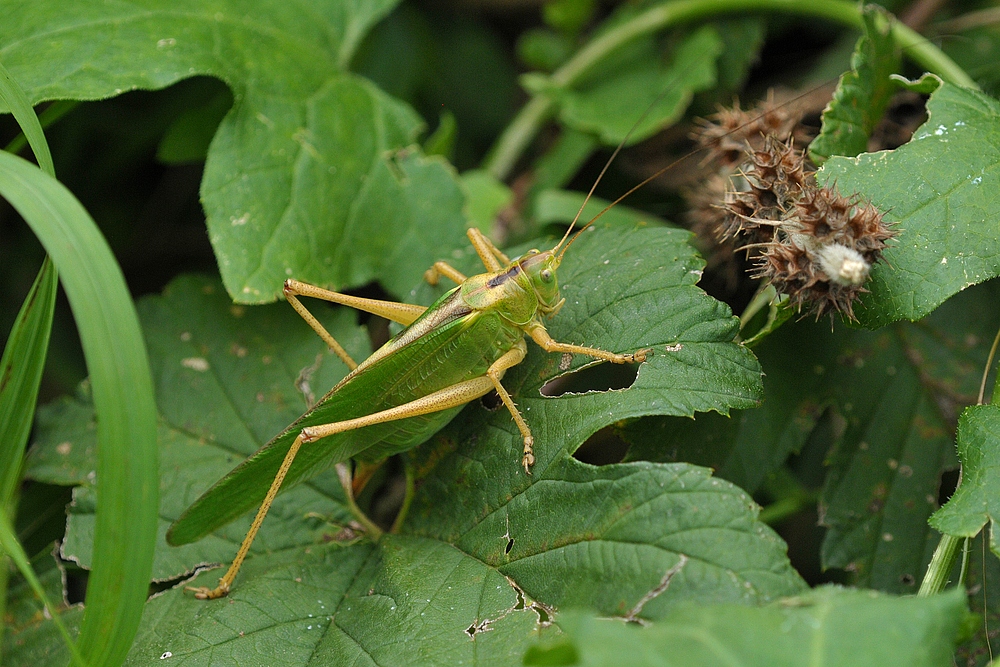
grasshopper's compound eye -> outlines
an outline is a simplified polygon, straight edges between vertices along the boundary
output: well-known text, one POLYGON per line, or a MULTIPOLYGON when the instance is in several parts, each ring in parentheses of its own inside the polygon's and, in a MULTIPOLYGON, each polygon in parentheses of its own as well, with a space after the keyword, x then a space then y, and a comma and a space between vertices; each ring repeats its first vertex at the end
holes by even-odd
POLYGON ((553 274, 551 270, 547 269, 543 269, 540 273, 540 276, 543 282, 548 283, 552 282, 553 278, 553 274))

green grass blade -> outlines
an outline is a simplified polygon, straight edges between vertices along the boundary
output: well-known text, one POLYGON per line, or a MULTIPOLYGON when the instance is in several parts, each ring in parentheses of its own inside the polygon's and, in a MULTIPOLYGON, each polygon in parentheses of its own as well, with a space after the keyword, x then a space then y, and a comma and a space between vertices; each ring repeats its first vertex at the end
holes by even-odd
MULTIPOLYGON (((38 116, 39 123, 43 129, 49 127, 80 105, 80 102, 73 100, 56 100, 49 104, 38 116)), ((10 153, 18 154, 28 142, 25 134, 23 132, 12 140, 4 149, 10 153)))
MULTIPOLYGON (((58 276, 50 260, 46 258, 12 328, 0 360, 0 514, 7 516, 13 515, 16 507, 15 495, 20 481, 25 448, 29 436, 47 351, 52 325, 58 276)), ((0 618, 6 609, 8 564, 6 556, 0 559, 0 618)), ((0 633, 0 648, 4 637, 0 633)))
POLYGON ((6 512, 0 509, 0 551, 11 559, 34 592, 42 602, 65 642, 72 657, 72 664, 86 667, 87 664, 59 616, 58 609, 49 602, 42 585, 35 574, 30 564, 29 558, 16 538, 14 531, 6 512))
MULTIPOLYGON (((0 513, 13 514, 16 508, 15 495, 21 476, 22 461, 32 422, 51 332, 58 280, 57 272, 50 260, 46 258, 12 328, 0 362, 0 513)), ((54 177, 54 167, 46 140, 39 121, 23 90, 0 63, 0 98, 11 110, 22 129, 22 140, 29 142, 42 170, 54 177)), ((0 617, 6 608, 8 563, 5 556, 0 561, 0 617)), ((24 566, 30 570, 30 564, 25 558, 24 566)), ((75 656, 76 647, 70 646, 75 656)), ((0 647, 4 638, 0 634, 0 647)))
POLYGON ((51 261, 46 259, 15 321, 0 360, 0 507, 7 511, 20 477, 21 462, 30 431, 49 340, 58 278, 51 261))
POLYGON ((10 109, 34 153, 39 166, 47 174, 54 177, 55 173, 51 155, 40 123, 27 97, 21 88, 14 80, 4 66, 0 62, 0 100, 10 109))
POLYGON ((145 601, 152 563, 158 505, 156 415, 147 355, 132 301, 117 263, 89 215, 66 188, 24 160, 6 153, 0 153, 0 192, 33 228, 59 270, 80 334, 90 376, 97 413, 98 458, 97 481, 98 509, 96 523, 93 569, 90 576, 79 643, 80 651, 92 665, 120 665, 135 635, 145 601))

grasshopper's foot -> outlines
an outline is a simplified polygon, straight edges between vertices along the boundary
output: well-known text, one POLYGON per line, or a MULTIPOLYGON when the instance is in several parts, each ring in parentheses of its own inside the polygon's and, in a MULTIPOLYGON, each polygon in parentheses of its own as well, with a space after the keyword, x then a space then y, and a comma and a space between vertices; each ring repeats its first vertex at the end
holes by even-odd
POLYGON ((435 286, 438 284, 440 275, 436 267, 433 267, 427 270, 426 270, 423 277, 426 283, 427 283, 431 286, 435 286))
POLYGON ((531 467, 535 461, 535 458, 533 454, 533 437, 529 436, 524 438, 524 452, 522 460, 522 464, 524 467, 527 474, 531 474, 531 467))
POLYGON ((636 351, 632 354, 627 356, 631 357, 630 363, 641 363, 646 361, 652 355, 653 349, 651 348, 647 348, 636 351))
POLYGON ((220 580, 220 585, 213 589, 210 589, 206 587, 198 587, 186 586, 184 590, 192 591, 197 599, 205 600, 216 599, 226 596, 229 591, 229 586, 220 580))

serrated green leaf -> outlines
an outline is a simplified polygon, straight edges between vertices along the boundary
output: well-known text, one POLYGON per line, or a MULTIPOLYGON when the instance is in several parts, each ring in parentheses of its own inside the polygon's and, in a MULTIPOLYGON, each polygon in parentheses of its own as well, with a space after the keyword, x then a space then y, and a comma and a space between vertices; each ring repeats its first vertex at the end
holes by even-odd
POLYGON ((716 81, 715 60, 721 51, 723 43, 714 28, 706 26, 694 32, 676 47, 669 65, 661 65, 661 57, 652 38, 638 40, 623 48, 617 56, 606 60, 572 89, 553 88, 549 91, 559 103, 559 119, 576 130, 598 135, 606 145, 617 145, 628 136, 631 145, 674 123, 683 113, 695 92, 711 87, 716 81), (639 125, 635 126, 635 118, 645 111, 645 116, 639 125))
POLYGON ((959 420, 957 434, 958 454, 963 466, 961 484, 949 501, 931 517, 931 525, 941 532, 957 536, 971 537, 976 535, 989 520, 995 522, 1000 513, 995 505, 998 481, 994 473, 997 465, 997 454, 1000 449, 1000 405, 976 405, 965 409, 959 420))
POLYGON ((559 664, 588 666, 623 664, 639 666, 750 665, 876 667, 888 664, 904 664, 914 667, 946 666, 953 664, 952 653, 967 613, 962 589, 927 598, 894 598, 866 592, 825 587, 795 598, 786 599, 763 608, 749 608, 730 606, 682 606, 646 628, 579 614, 569 614, 559 620, 567 634, 551 641, 549 648, 570 647, 579 660, 575 662, 543 662, 545 643, 524 658, 527 665, 559 664))
POLYGON ((830 449, 826 485, 821 498, 820 517, 829 529, 823 544, 824 566, 847 568, 859 584, 899 593, 915 592, 937 537, 925 523, 936 506, 940 472, 955 466, 950 434, 956 407, 974 402, 996 324, 980 316, 997 308, 1000 283, 993 281, 955 296, 922 322, 869 333, 801 322, 785 325, 755 348, 765 372, 765 400, 759 409, 737 412, 731 421, 717 415, 698 415, 695 420, 650 417, 615 429, 631 446, 626 460, 684 461, 714 467, 719 476, 755 492, 772 471, 809 441, 822 452, 830 449))
POLYGON ((756 492, 770 473, 784 462, 790 454, 799 451, 814 427, 827 402, 821 389, 833 349, 821 326, 817 336, 811 335, 816 329, 810 326, 806 333, 800 325, 780 327, 754 350, 765 370, 764 399, 759 408, 734 413, 731 418, 712 414, 698 415, 694 420, 657 417, 638 420, 615 430, 631 445, 625 460, 682 461, 713 467, 719 476, 752 493, 756 492))
POLYGON ((899 58, 895 43, 890 34, 890 19, 882 9, 871 6, 862 9, 863 34, 856 44, 851 60, 851 70, 842 75, 832 98, 823 113, 821 134, 809 144, 809 153, 814 162, 821 164, 832 155, 855 156, 866 150, 868 139, 887 107, 894 87, 889 77, 899 67, 899 58))
MULTIPOLYGON (((543 470, 536 471, 529 487, 504 461, 517 453, 516 447, 497 447, 501 440, 487 424, 486 435, 423 480, 406 530, 444 541, 491 566, 515 582, 530 597, 557 608, 584 606, 603 614, 632 618, 656 619, 681 601, 726 602, 755 605, 802 590, 804 584, 788 563, 783 541, 756 519, 757 506, 742 490, 711 476, 709 470, 684 464, 632 463, 598 467, 582 464, 564 453, 543 470), (462 503, 446 502, 453 495, 464 498, 462 503), (487 479, 500 479, 502 484, 487 485, 487 479)), ((442 434, 446 440, 455 433, 450 430, 442 434)), ((459 433, 467 442, 470 434, 459 433)))
POLYGON ((98 99, 136 88, 157 89, 194 75, 216 76, 233 90, 234 105, 223 120, 209 150, 201 190, 210 236, 228 292, 243 303, 273 301, 289 275, 311 283, 339 287, 379 280, 389 290, 401 295, 441 253, 463 243, 462 193, 445 163, 413 156, 392 161, 385 154, 415 141, 421 122, 411 109, 346 69, 363 35, 395 4, 390 0, 373 0, 346 5, 272 0, 248 5, 217 0, 189 0, 181 4, 150 1, 144 6, 81 2, 68 9, 61 3, 33 3, 10 9, 0 29, 1 56, 34 102, 50 99, 98 99), (392 252, 372 239, 395 239, 392 252))
MULTIPOLYGON (((567 254, 560 270, 564 306, 548 330, 559 341, 591 344, 614 352, 650 348, 655 352, 640 370, 635 387, 620 395, 609 393, 583 399, 591 406, 593 421, 606 420, 584 436, 617 419, 644 414, 681 414, 754 405, 760 388, 759 370, 751 352, 731 343, 737 324, 727 307, 707 297, 693 285, 700 276, 702 261, 688 244, 689 234, 676 230, 598 225, 585 231, 567 254), (579 329, 566 328, 575 321, 579 329)), ((288 429, 254 456, 250 465, 241 467, 201 498, 172 529, 174 543, 185 544, 258 505, 296 434, 288 429)), ((339 460, 336 456, 368 455, 364 431, 316 445, 300 455, 286 482, 286 487, 339 460)), ((505 385, 515 398, 521 395, 522 378, 534 368, 536 386, 594 362, 583 355, 567 355, 561 360, 536 350, 505 376, 505 385)), ((565 435, 573 438, 575 429, 588 427, 587 419, 571 419, 567 413, 578 397, 547 403, 573 424, 565 435)), ((530 393, 523 400, 525 417, 531 422, 530 410, 547 408, 529 405, 530 393)), ((336 403, 336 396, 323 406, 329 411, 349 409, 336 403)), ((316 424, 322 423, 313 411, 302 418, 316 424)))
POLYGON ((835 183, 843 195, 859 194, 868 199, 884 213, 886 220, 897 221, 900 233, 884 254, 886 261, 875 266, 855 314, 866 327, 875 328, 899 319, 919 320, 952 294, 1000 274, 1000 229, 993 213, 1000 205, 1000 172, 996 167, 1000 159, 996 138, 1000 130, 1000 103, 978 92, 943 83, 928 101, 929 120, 916 131, 911 142, 893 151, 862 155, 856 158, 831 158, 820 172, 822 182, 835 183))
MULTIPOLYGON (((196 544, 167 549, 165 535, 168 526, 214 480, 269 439, 347 372, 345 367, 286 304, 253 308, 232 304, 216 281, 200 276, 182 276, 166 287, 162 296, 145 298, 137 307, 145 331, 158 397, 162 489, 152 578, 163 581, 189 574, 195 565, 229 560, 250 523, 248 517, 196 544)), ((74 492, 62 554, 86 568, 91 567, 94 508, 93 482, 95 433, 92 407, 85 395, 77 399, 62 399, 40 410, 36 441, 28 460, 27 476, 52 484, 81 485, 74 492)), ((331 532, 325 521, 347 521, 339 482, 329 476, 294 491, 276 505, 277 514, 300 518, 311 511, 321 518, 299 524, 300 532, 262 530, 261 551, 304 542, 331 532)), ((320 309, 316 313, 352 354, 362 358, 371 350, 351 311, 320 309)))

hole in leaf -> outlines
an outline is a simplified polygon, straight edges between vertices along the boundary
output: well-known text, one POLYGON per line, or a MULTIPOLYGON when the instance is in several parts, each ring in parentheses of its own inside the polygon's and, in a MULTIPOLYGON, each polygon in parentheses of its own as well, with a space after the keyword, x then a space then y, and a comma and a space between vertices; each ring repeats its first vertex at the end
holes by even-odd
POLYGON ((907 586, 913 586, 916 582, 915 577, 911 574, 907 573, 900 576, 900 582, 907 586))
POLYGON ((614 428, 610 426, 602 429, 592 435, 573 453, 573 457, 582 462, 597 466, 618 463, 623 460, 629 448, 629 444, 619 436, 614 428))
POLYGON ((549 623, 551 619, 549 612, 545 607, 539 604, 533 604, 532 608, 536 613, 538 617, 538 621, 540 625, 545 625, 549 623))
POLYGON ((947 470, 941 474, 938 496, 938 502, 939 506, 944 505, 954 493, 958 486, 960 471, 956 470, 947 470))
MULTIPOLYGON (((365 487, 358 495, 356 499, 358 504, 376 524, 385 529, 389 529, 401 508, 405 494, 406 486, 404 464, 399 456, 392 456, 376 470, 365 487)), ((359 474, 356 468, 355 475, 359 474)))
POLYGON ((78 567, 71 561, 62 561, 65 568, 65 597, 68 604, 72 605, 85 602, 86 592, 89 575, 89 571, 78 567))
POLYGON ((483 407, 492 412, 500 408, 503 404, 497 392, 493 390, 483 396, 480 400, 483 407))
POLYGON ((509 538, 507 543, 505 547, 505 555, 510 553, 512 549, 514 543, 514 539, 513 538, 509 538))
POLYGON ((526 605, 523 591, 518 587, 514 585, 514 589, 516 593, 516 603, 513 609, 516 610, 524 610, 526 605))
POLYGON ((477 633, 484 631, 488 629, 491 622, 489 619, 488 619, 478 622, 473 623, 464 631, 470 638, 474 638, 477 633))
POLYGON ((637 376, 639 364, 623 364, 601 363, 582 368, 578 370, 559 376, 548 381, 541 387, 540 392, 545 397, 557 397, 568 393, 579 394, 590 392, 602 392, 626 389, 632 386, 637 376))

